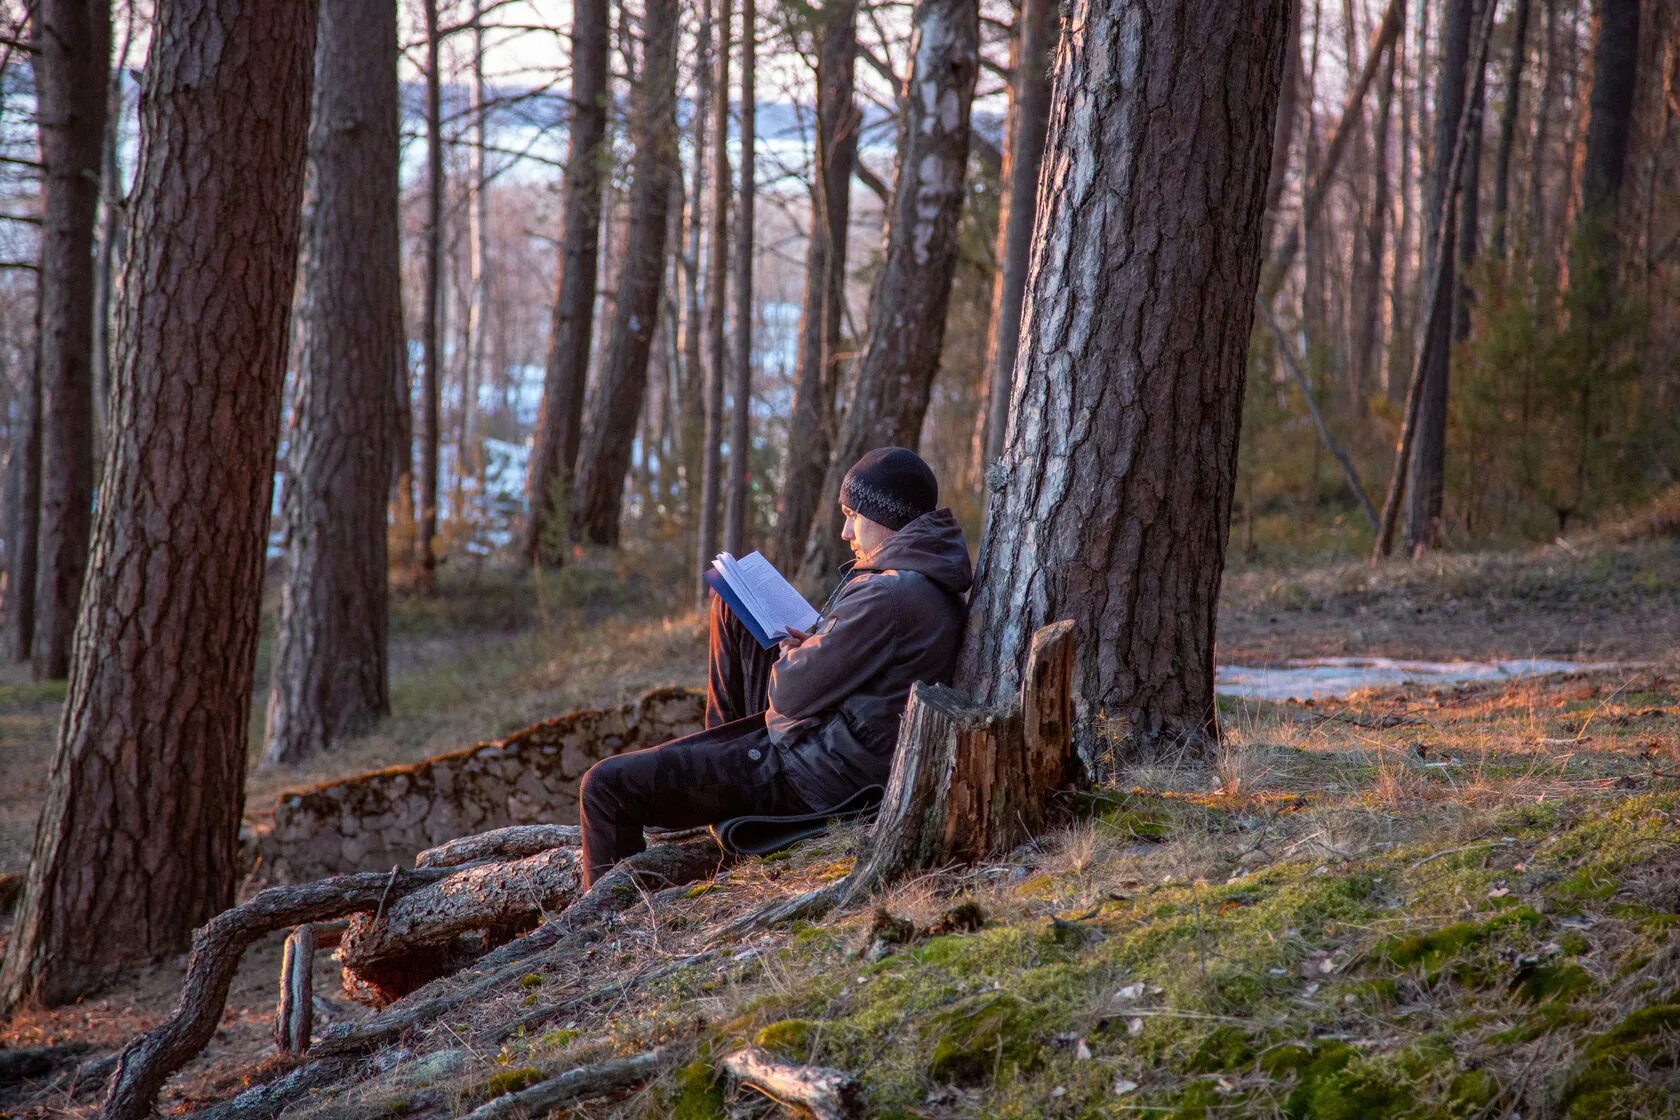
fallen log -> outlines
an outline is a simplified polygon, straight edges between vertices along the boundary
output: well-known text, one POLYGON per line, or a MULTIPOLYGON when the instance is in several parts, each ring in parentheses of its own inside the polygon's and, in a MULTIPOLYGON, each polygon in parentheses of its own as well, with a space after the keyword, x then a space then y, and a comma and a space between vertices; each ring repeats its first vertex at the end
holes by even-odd
POLYGON ((536 824, 506 827, 451 840, 420 853, 416 859, 416 867, 455 867, 482 861, 520 859, 556 848, 577 848, 582 844, 579 826, 568 825, 536 824))
POLYGON ((785 1061, 754 1045, 723 1058, 721 1065, 739 1083, 749 1086, 786 1107, 804 1108, 817 1120, 846 1120, 862 1114, 864 1102, 860 1083, 854 1075, 832 1068, 800 1065, 785 1061))
POLYGON ((327 1087, 354 1074, 364 1064, 359 1058, 344 1058, 315 1062, 293 1069, 271 1081, 253 1087, 230 1099, 189 1114, 186 1120, 270 1120, 281 1115, 289 1105, 316 1090, 327 1087))
POLYGON ((302 886, 276 887, 260 892, 246 904, 223 912, 195 932, 185 983, 176 1011, 168 1021, 130 1041, 118 1057, 101 1113, 102 1120, 142 1120, 153 1112, 157 1092, 167 1078, 203 1049, 211 1037, 225 1007, 229 987, 245 950, 257 939, 273 931, 377 907, 382 898, 398 898, 448 875, 446 871, 422 870, 395 877, 380 872, 337 876, 302 886))
POLYGON ((565 942, 586 942, 601 934, 608 919, 640 902, 642 890, 691 882, 714 874, 721 860, 721 851, 709 839, 698 843, 656 846, 623 861, 562 912, 542 926, 481 958, 465 975, 432 982, 366 1020, 328 1031, 310 1049, 311 1058, 356 1055, 397 1040, 410 1030, 431 1023, 452 1011, 510 987, 532 970, 531 960, 565 942))
POLYGON ((508 1120, 543 1116, 556 1109, 584 1099, 608 1094, 637 1086, 653 1078, 674 1062, 679 1050, 674 1046, 668 1046, 637 1055, 573 1069, 519 1091, 493 1099, 467 1114, 466 1120, 508 1120))
POLYGON ((448 878, 416 891, 389 905, 382 914, 361 913, 352 917, 339 946, 345 991, 361 1002, 380 1008, 441 976, 457 972, 484 952, 534 927, 543 914, 564 909, 583 890, 577 851, 568 848, 552 848, 524 858, 452 869, 448 878), (486 943, 461 950, 459 937, 484 930, 486 943))
POLYGON ((23 1082, 44 1078, 81 1059, 93 1047, 85 1043, 68 1044, 29 1048, 0 1048, 0 1088, 23 1082))

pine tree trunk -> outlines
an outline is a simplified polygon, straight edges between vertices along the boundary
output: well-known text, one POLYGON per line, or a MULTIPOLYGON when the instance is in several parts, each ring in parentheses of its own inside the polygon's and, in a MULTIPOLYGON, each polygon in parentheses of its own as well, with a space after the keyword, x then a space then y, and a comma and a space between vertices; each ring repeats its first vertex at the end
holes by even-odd
POLYGON ((834 439, 835 399, 843 363, 839 355, 850 209, 850 184, 856 160, 857 132, 862 120, 854 103, 857 0, 830 0, 818 10, 817 125, 810 238, 800 325, 785 474, 771 556, 779 564, 790 568, 799 562, 815 514, 834 439))
POLYGON ((527 481, 530 518, 525 550, 531 559, 558 565, 561 526, 551 526, 553 518, 569 509, 572 476, 576 468, 594 321, 603 191, 607 178, 604 164, 609 86, 610 7, 606 0, 579 0, 574 9, 571 104, 567 161, 564 175, 565 219, 544 386, 527 481))
POLYGON ((1074 715, 1076 741, 1088 765, 1108 746, 1127 759, 1202 750, 1216 732, 1213 686, 1215 608, 1224 561, 1271 148, 1288 25, 1286 0, 1207 5, 1188 0, 1077 0, 1064 23, 1031 280, 1023 315, 1023 346, 1001 485, 992 495, 957 686, 987 704, 1015 693, 1033 633, 1051 620, 1070 618, 1077 624, 1074 715), (1241 105, 1242 112, 1209 113, 1207 105, 1241 105))
POLYGON ((435 582, 439 488, 440 405, 444 287, 443 282, 443 197, 445 186, 442 131, 440 34, 438 0, 423 0, 426 46, 424 84, 424 113, 426 136, 426 202, 423 256, 422 364, 419 441, 420 464, 417 547, 419 564, 416 573, 420 588, 430 592, 435 582))
POLYGON ((43 167, 39 294, 39 378, 42 402, 41 451, 42 460, 37 588, 33 659, 37 679, 62 679, 68 674, 75 617, 87 567, 94 485, 93 338, 95 221, 99 200, 111 46, 110 0, 40 0, 33 10, 32 35, 43 167))
POLYGON ((7 542, 11 554, 7 598, 7 611, 12 640, 11 657, 16 662, 30 661, 34 641, 42 478, 40 446, 42 403, 38 363, 26 358, 24 364, 20 430, 13 448, 10 469, 16 473, 15 525, 10 526, 7 542))
POLYGON ((963 202, 970 133, 970 109, 979 63, 976 0, 918 0, 912 49, 915 65, 907 92, 885 261, 872 294, 867 341, 859 365, 856 389, 825 480, 800 572, 800 581, 811 588, 832 580, 842 550, 839 493, 845 473, 866 450, 885 445, 916 447, 938 363, 958 251, 957 232, 963 202))
POLYGON ((1059 15, 1051 0, 1022 0, 1011 48, 1013 76, 1005 140, 997 251, 1000 267, 995 277, 986 367, 991 375, 986 410, 984 466, 997 460, 1002 454, 1020 332, 1020 312, 1024 297, 1035 220, 1040 166, 1050 114, 1050 61, 1054 55, 1059 15))
POLYGON ((573 526, 576 533, 597 544, 618 544, 622 494, 630 460, 631 444, 646 393, 648 361, 658 318, 664 273, 672 172, 677 160, 675 111, 675 45, 678 17, 675 0, 650 0, 645 19, 644 54, 635 128, 636 150, 633 164, 629 224, 611 332, 601 370, 599 388, 580 450, 573 526))
MULTIPOLYGON (((1614 305, 1617 261, 1616 218, 1626 159, 1639 54, 1640 0, 1598 0, 1594 9, 1592 82, 1588 100, 1588 119, 1579 168, 1576 173, 1579 208, 1572 236, 1571 287, 1586 280, 1591 286, 1590 297, 1597 318, 1609 312, 1614 305)), ((47 529, 43 514, 43 557, 47 529)))
MULTIPOLYGON (((704 325, 700 287, 702 237, 711 106, 714 95, 711 88, 712 0, 702 0, 696 39, 696 94, 693 108, 691 149, 694 160, 685 216, 686 245, 681 260, 684 298, 681 341, 682 387, 674 405, 682 410, 678 426, 688 531, 692 533, 698 551, 704 448, 706 382, 702 346, 704 325)), ((696 570, 703 570, 712 557, 708 554, 699 560, 696 570)))
POLYGON ((736 237, 733 412, 730 442, 731 464, 724 533, 725 551, 744 556, 750 523, 751 449, 751 398, 754 324, 753 305, 753 258, 755 186, 756 0, 742 0, 741 99, 739 113, 741 158, 736 237))
POLYGON ((1414 442, 1409 462, 1407 536, 1408 550, 1415 555, 1440 546, 1451 335, 1453 327, 1451 311, 1457 289, 1455 262, 1456 250, 1454 210, 1445 203, 1455 185, 1448 177, 1460 119, 1465 111, 1471 25, 1476 0, 1447 0, 1443 29, 1443 54, 1435 106, 1430 182, 1425 209, 1426 272, 1436 267, 1434 258, 1439 257, 1439 283, 1434 287, 1438 310, 1421 312, 1434 324, 1423 339, 1423 369, 1414 442))
MULTIPOLYGON (((728 153, 729 86, 732 0, 719 0, 711 124, 714 161, 711 182, 713 193, 706 282, 706 358, 701 502, 697 548, 698 569, 703 572, 711 563, 720 545, 721 454, 726 354, 725 317, 728 264, 728 229, 731 174, 728 153)), ((702 578, 698 583, 698 606, 704 611, 710 593, 702 578)))
POLYGON ((1500 260, 1505 259, 1508 232, 1510 171, 1521 99, 1522 77, 1526 61, 1528 29, 1531 5, 1530 0, 1515 0, 1513 39, 1503 104, 1501 109, 1500 128, 1496 160, 1493 211, 1491 218, 1493 255, 1500 260))
POLYGON ((133 196, 133 234, 119 313, 111 430, 93 538, 93 574, 81 602, 69 689, 25 894, 0 975, 0 1004, 63 1002, 98 984, 111 968, 184 949, 192 930, 231 903, 236 881, 246 742, 289 310, 295 274, 314 32, 314 4, 252 5, 225 0, 182 0, 162 8, 153 27, 142 100, 140 149, 133 196))
POLYGON ((1388 155, 1397 51, 1391 50, 1385 62, 1379 93, 1372 147, 1373 190, 1362 238, 1362 278, 1358 288, 1361 300, 1354 351, 1357 383, 1363 388, 1377 384, 1383 354, 1382 315, 1384 266, 1388 248, 1386 235, 1390 220, 1390 180, 1388 155))
MULTIPOLYGON (((1453 342, 1457 344, 1469 338, 1474 294, 1469 285, 1468 276, 1479 255, 1481 162, 1485 95, 1485 68, 1472 74, 1466 109, 1467 147, 1458 187, 1460 193, 1456 227, 1457 242, 1456 279, 1453 307, 1453 342)), ((1480 19, 1485 6, 1496 0, 1476 0, 1475 18, 1480 19)))
POLYGON ((303 223, 299 344, 292 390, 282 502, 288 555, 268 707, 264 765, 292 763, 329 748, 389 713, 386 499, 396 424, 388 388, 405 360, 399 274, 397 22, 396 0, 335 0, 321 8, 309 148, 312 170, 303 223))

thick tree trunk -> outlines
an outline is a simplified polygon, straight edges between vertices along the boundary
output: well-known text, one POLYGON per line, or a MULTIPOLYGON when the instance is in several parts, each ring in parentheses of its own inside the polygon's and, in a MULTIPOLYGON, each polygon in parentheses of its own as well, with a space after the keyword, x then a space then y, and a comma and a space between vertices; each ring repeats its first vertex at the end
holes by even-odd
POLYGON ((806 267, 784 484, 780 499, 771 559, 789 569, 799 562, 813 520, 834 441, 835 403, 843 363, 840 348, 850 208, 850 183, 856 160, 857 134, 861 119, 854 103, 857 0, 829 0, 818 10, 817 125, 810 239, 806 267))
POLYGON ((1515 0, 1513 38, 1504 97, 1501 112, 1494 185, 1493 212, 1491 217, 1493 255, 1502 261, 1506 255, 1509 197, 1510 171, 1520 108, 1523 72, 1525 67, 1527 50, 1527 34, 1532 0, 1515 0))
POLYGON ((754 0, 742 0, 742 29, 739 121, 741 158, 736 235, 733 409, 730 441, 731 463, 724 532, 725 550, 737 555, 745 554, 750 520, 751 454, 751 400, 753 348, 753 260, 755 185, 756 12, 754 0))
POLYGON ((564 519, 569 516, 571 480, 576 467, 594 321, 603 190, 607 176, 604 164, 609 84, 610 9, 607 0, 577 0, 572 37, 572 79, 567 161, 564 176, 565 216, 543 394, 528 471, 529 522, 525 548, 529 558, 551 564, 560 563, 564 519))
POLYGON ((329 748, 389 713, 387 642, 388 620, 386 501, 396 421, 388 388, 405 362, 399 273, 397 19, 396 0, 335 0, 321 8, 309 149, 312 172, 303 225, 299 339, 291 401, 282 502, 288 556, 269 697, 263 761, 267 765, 291 763, 329 748))
POLYGON ((675 0, 650 0, 645 19, 644 53, 635 133, 636 151, 633 164, 629 224, 613 322, 587 432, 580 448, 573 526, 576 533, 597 544, 617 545, 622 493, 630 459, 631 442, 646 395, 648 360, 659 314, 665 262, 672 169, 676 165, 675 80, 675 46, 678 17, 675 0))
POLYGON ((1010 111, 1006 128, 997 248, 999 268, 995 276, 986 368, 991 374, 986 408, 984 466, 1001 457, 1007 425, 1009 399, 1020 336, 1020 318, 1032 245, 1040 167, 1051 110, 1049 64, 1054 54, 1059 15, 1053 0, 1022 0, 1011 45, 1013 77, 1010 88, 1010 111))
POLYGON ((42 401, 40 518, 33 659, 36 678, 61 679, 68 674, 75 617, 87 566, 94 483, 93 338, 95 221, 99 198, 111 46, 110 0, 41 0, 33 8, 32 31, 43 176, 38 310, 39 334, 38 374, 42 401))
POLYGON ((423 0, 426 52, 424 82, 426 145, 426 209, 423 256, 422 364, 419 451, 420 464, 417 547, 419 564, 416 573, 419 585, 429 592, 435 583, 437 516, 439 489, 440 396, 442 348, 443 282, 443 195, 445 188, 442 129, 440 36, 438 0, 423 0))
POLYGON ((1077 625, 1074 715, 1077 741, 1088 764, 1107 748, 1123 759, 1202 749, 1216 732, 1213 687, 1215 613, 1236 471, 1238 434, 1260 256, 1261 225, 1288 22, 1285 0, 1206 5, 1187 0, 1077 0, 1064 24, 1039 223, 1001 485, 991 498, 957 687, 992 704, 1016 691, 1033 632, 1051 620, 1070 617, 1077 625), (1208 112, 1208 105, 1243 106, 1240 112, 1208 112))
POLYGON ((27 886, 0 978, 0 1003, 61 1002, 97 985, 112 967, 181 950, 193 928, 228 905, 236 882, 247 729, 289 312, 295 274, 314 32, 314 3, 251 6, 227 0, 183 0, 162 8, 153 29, 142 104, 132 246, 123 284, 111 428, 93 540, 93 575, 82 598, 68 695, 27 886))
POLYGON ((1426 271, 1439 271, 1439 282, 1434 288, 1434 298, 1442 307, 1423 312, 1431 327, 1422 339, 1422 371, 1415 437, 1409 462, 1407 535, 1409 550, 1415 555, 1440 546, 1451 337, 1453 326, 1451 311, 1457 293, 1455 220, 1454 209, 1445 203, 1456 184, 1449 177, 1460 118, 1465 112, 1470 40, 1475 0, 1447 0, 1443 29, 1443 56, 1437 88, 1432 166, 1425 213, 1427 246, 1426 271))
POLYGON ((34 641, 41 497, 41 450, 42 401, 38 362, 27 360, 25 364, 21 428, 12 452, 10 467, 16 474, 14 518, 7 541, 11 554, 6 606, 12 641, 11 658, 17 662, 30 661, 34 641))
POLYGON ((866 450, 885 445, 916 447, 938 363, 958 251, 957 236, 969 149, 971 103, 979 65, 977 5, 974 0, 918 0, 912 46, 914 69, 906 91, 906 119, 902 128, 885 261, 872 293, 867 343, 860 360, 856 389, 825 480, 800 572, 800 581, 811 589, 832 580, 842 550, 839 493, 845 473, 866 450))
MULTIPOLYGON (((1593 63, 1585 140, 1576 174, 1579 207, 1572 235, 1570 285, 1590 284, 1589 297, 1595 317, 1608 313, 1614 305, 1617 261, 1616 216, 1626 160, 1639 53, 1640 0, 1597 0, 1593 18, 1593 63)), ((45 558, 46 518, 43 514, 43 554, 45 558)), ((48 579, 43 559, 43 579, 48 579)))
MULTIPOLYGON (((706 357, 701 502, 697 548, 697 571, 707 570, 718 550, 720 541, 721 458, 726 354, 725 315, 728 268, 728 224, 731 187, 728 148, 728 118, 732 0, 719 0, 711 125, 714 162, 711 183, 713 193, 706 282, 706 357)), ((698 583, 698 606, 704 611, 710 591, 702 578, 698 583)))

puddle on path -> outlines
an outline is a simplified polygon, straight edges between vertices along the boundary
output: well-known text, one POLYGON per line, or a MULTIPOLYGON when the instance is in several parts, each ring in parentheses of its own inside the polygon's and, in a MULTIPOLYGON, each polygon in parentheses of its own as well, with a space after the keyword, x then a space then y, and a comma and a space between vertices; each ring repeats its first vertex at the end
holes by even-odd
POLYGON ((1357 690, 1413 684, 1424 687, 1473 681, 1496 680, 1561 673, 1576 673, 1617 667, 1613 662, 1588 663, 1538 659, 1439 662, 1377 658, 1328 657, 1285 662, 1283 667, 1261 668, 1230 665, 1217 667, 1215 689, 1219 695, 1269 701, 1320 699, 1344 696, 1357 690))

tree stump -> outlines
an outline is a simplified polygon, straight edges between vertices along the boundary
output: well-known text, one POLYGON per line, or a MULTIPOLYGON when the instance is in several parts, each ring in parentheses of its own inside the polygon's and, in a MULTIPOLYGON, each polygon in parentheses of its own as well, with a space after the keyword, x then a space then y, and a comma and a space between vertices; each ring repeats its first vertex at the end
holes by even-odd
POLYGON ((305 922, 289 934, 284 945, 280 985, 280 995, 274 1027, 275 1040, 281 1051, 293 1054, 303 1054, 310 1046, 313 1024, 313 957, 315 949, 314 925, 305 922))

